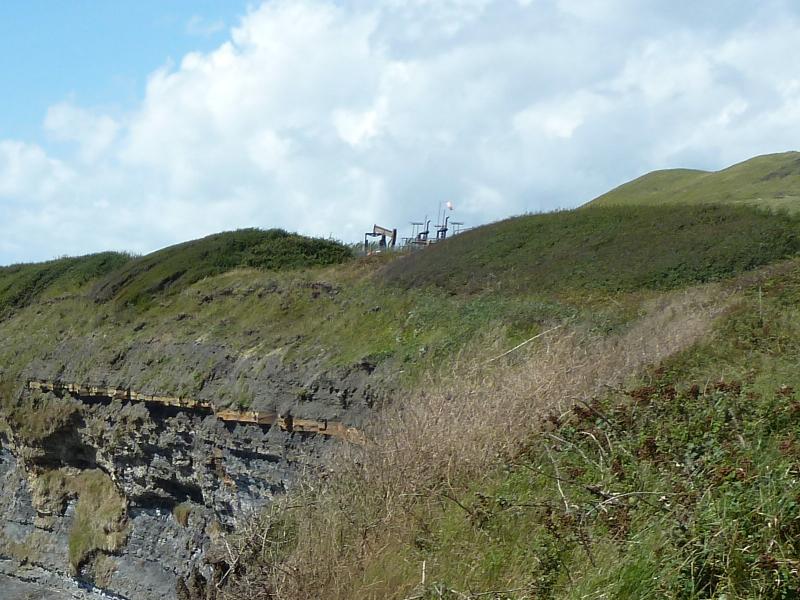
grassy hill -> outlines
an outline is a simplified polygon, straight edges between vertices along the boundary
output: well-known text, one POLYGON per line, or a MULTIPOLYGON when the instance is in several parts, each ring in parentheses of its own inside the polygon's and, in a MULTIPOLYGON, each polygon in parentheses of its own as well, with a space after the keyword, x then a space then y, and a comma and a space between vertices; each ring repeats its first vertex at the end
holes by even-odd
POLYGON ((314 239, 277 229, 264 231, 256 229, 243 229, 213 235, 166 248, 131 261, 123 267, 112 272, 95 286, 91 294, 94 299, 101 302, 114 299, 123 303, 137 304, 147 302, 160 293, 178 291, 203 278, 213 276, 238 268, 253 268, 272 271, 279 271, 337 264, 352 257, 349 248, 335 241, 314 239))
MULTIPOLYGON (((56 265, 83 264, 82 278, 75 277, 72 295, 45 305, 39 301, 58 297, 64 287, 51 278, 32 279, 38 284, 22 284, 15 274, 51 272, 50 263, 0 270, 0 289, 5 289, 15 316, 0 319, 0 335, 9 342, 0 350, 0 361, 9 379, 23 371, 28 360, 47 353, 54 332, 59 340, 92 338, 96 347, 92 355, 81 358, 80 370, 95 373, 111 356, 124 355, 133 344, 155 340, 208 340, 228 346, 233 353, 277 348, 286 361, 319 360, 332 367, 390 360, 398 376, 415 382, 433 365, 445 364, 462 350, 486 336, 512 346, 565 319, 587 329, 609 333, 626 329, 646 300, 666 290, 720 280, 796 254, 800 249, 800 221, 792 216, 760 212, 748 207, 701 206, 690 209, 667 206, 641 209, 599 208, 520 217, 481 227, 420 252, 354 259, 346 247, 326 240, 315 240, 279 231, 244 230, 224 233, 173 246, 139 258, 112 255, 116 262, 103 262, 98 258, 69 259, 56 265)), ((199 377, 191 377, 177 369, 142 372, 140 385, 151 384, 164 393, 193 394, 199 377)))
POLYGON ((129 255, 111 252, 106 252, 79 257, 70 257, 34 264, 19 264, 0 268, 0 316, 11 310, 20 308, 35 301, 75 291, 88 283, 119 269, 132 259, 129 255))
MULTIPOLYGON (((458 375, 470 379, 466 386, 452 379, 424 400, 429 415, 447 414, 427 430, 375 444, 388 455, 345 476, 349 487, 335 488, 335 501, 347 508, 340 513, 333 506, 272 516, 273 539, 285 544, 289 532, 294 554, 305 579, 325 582, 332 598, 421 599, 501 598, 506 600, 611 598, 736 599, 800 597, 800 505, 797 482, 800 453, 800 381, 795 358, 800 347, 800 262, 795 260, 736 283, 743 287, 709 332, 671 356, 654 361, 636 377, 581 396, 574 382, 588 366, 562 350, 565 341, 553 338, 511 366, 458 375), (474 433, 481 428, 462 414, 475 411, 485 423, 505 404, 517 409, 501 419, 511 428, 525 428, 529 435, 509 448, 502 429, 492 430, 493 446, 474 433), (315 522, 343 538, 334 551, 345 553, 345 562, 304 543, 315 522), (407 461, 389 453, 396 444, 406 444, 407 461), (405 477, 400 481, 386 476, 387 462, 405 477), (491 457, 481 462, 470 450, 474 444, 491 457), (363 529, 343 526, 352 517, 363 529), (332 566, 339 568, 336 577, 325 577, 332 566)), ((591 360, 599 365, 638 354, 640 348, 622 343, 613 353, 599 352, 584 338, 579 340, 591 360)), ((276 587, 305 598, 285 577, 276 587)), ((650 332, 656 337, 672 335, 673 323, 650 332)))
POLYGON ((621 206, 642 205, 655 206, 667 204, 702 204, 725 203, 754 205, 765 208, 787 210, 793 213, 800 209, 800 152, 787 152, 756 157, 716 172, 681 169, 662 170, 647 174, 612 190, 589 202, 587 206, 621 206))
POLYGON ((622 186, 578 210, 519 217, 484 226, 417 252, 356 258, 342 245, 278 231, 245 230, 214 235, 136 258, 111 253, 0 270, 0 394, 9 399, 28 363, 52 355, 53 344, 70 339, 93 350, 74 359, 90 373, 123 360, 133 344, 151 347, 156 361, 135 377, 161 392, 193 396, 205 364, 156 356, 175 344, 218 344, 235 357, 279 356, 285 369, 307 361, 322 369, 353 365, 387 365, 399 385, 395 401, 374 417, 368 446, 341 449, 326 480, 308 486, 227 541, 239 558, 228 589, 236 597, 424 600, 478 598, 791 598, 799 596, 798 496, 800 383, 795 358, 800 348, 800 216, 757 207, 789 208, 800 195, 800 153, 759 157, 717 173, 682 170, 657 172, 622 186))
POLYGON ((794 254, 800 249, 800 219, 761 212, 746 206, 707 205, 689 206, 670 205, 621 207, 611 205, 513 218, 472 230, 430 248, 389 263, 383 272, 386 282, 408 288, 432 286, 454 293, 476 293, 490 290, 507 294, 577 293, 596 292, 612 293, 645 289, 667 289, 721 279, 794 254))
MULTIPOLYGON (((455 365, 427 379, 425 388, 404 394, 402 411, 388 414, 373 430, 370 449, 341 457, 336 476, 267 514, 237 541, 244 572, 233 592, 243 599, 263 589, 277 598, 450 599, 722 598, 792 598, 800 596, 797 493, 799 381, 794 358, 800 345, 798 305, 800 262, 796 257, 797 221, 783 212, 759 211, 753 205, 776 207, 797 195, 796 154, 756 159, 717 174, 682 171, 657 174, 631 184, 628 206, 596 204, 577 211, 522 217, 479 228, 440 245, 389 262, 372 276, 386 288, 413 294, 436 289, 444 306, 481 301, 483 312, 499 309, 486 299, 553 302, 576 310, 559 324, 565 328, 506 356, 507 338, 459 354, 455 365), (603 313, 625 314, 629 316, 620 327, 587 329, 582 324, 603 313), (675 187, 693 186, 696 196, 673 199, 675 187), (716 183, 697 182, 721 174, 716 183)), ((501 323, 510 313, 496 312, 501 323)))

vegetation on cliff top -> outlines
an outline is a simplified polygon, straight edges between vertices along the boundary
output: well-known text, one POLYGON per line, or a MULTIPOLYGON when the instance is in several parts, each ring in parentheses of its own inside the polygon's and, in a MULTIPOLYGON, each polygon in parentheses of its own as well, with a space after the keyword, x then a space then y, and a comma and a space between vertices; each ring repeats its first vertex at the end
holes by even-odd
MULTIPOLYGON (((163 354, 162 340, 223 345, 232 355, 257 356, 278 352, 285 361, 324 360, 330 365, 392 361, 396 372, 412 373, 400 403, 380 416, 368 447, 344 449, 336 470, 242 533, 231 591, 248 598, 629 598, 789 598, 798 595, 798 455, 796 354, 800 349, 800 221, 789 213, 749 207, 756 189, 773 209, 800 194, 793 180, 798 156, 762 157, 732 168, 714 184, 716 204, 702 187, 718 175, 686 171, 656 174, 617 195, 626 202, 599 201, 583 209, 511 219, 476 229, 420 252, 353 259, 344 245, 273 231, 246 230, 212 236, 137 258, 112 254, 0 270, 0 389, 10 401, 28 364, 49 354, 60 340, 74 340, 91 349, 91 355, 57 357, 95 373, 118 360, 137 341, 163 354), (555 325, 554 330, 506 355, 506 350, 555 325)), ((124 501, 99 473, 71 482, 54 470, 44 480, 52 497, 79 497, 69 553, 76 568, 95 551, 112 551, 124 536, 124 501)), ((155 355, 139 378, 162 393, 194 394, 212 366, 175 364, 170 356, 155 355)), ((34 398, 9 409, 5 421, 24 438, 35 441, 73 417, 68 407, 49 422, 50 407, 34 398)))
POLYGON ((323 266, 340 263, 352 257, 350 249, 336 241, 310 238, 278 229, 265 230, 243 229, 218 234, 172 246, 136 259, 102 279, 91 292, 92 298, 101 302, 113 299, 122 303, 138 304, 150 302, 158 294, 180 291, 198 280, 239 268, 251 268, 276 271, 323 266))
POLYGON ((118 269, 131 260, 129 255, 112 252, 105 252, 78 257, 67 257, 41 263, 12 265, 0 268, 0 319, 11 310, 20 308, 42 299, 51 298, 78 290, 89 282, 96 280, 118 269))
POLYGON ((775 262, 796 253, 793 219, 776 215, 788 227, 776 253, 763 246, 765 230, 751 237, 724 230, 726 219, 772 220, 770 215, 736 207, 677 206, 609 210, 585 209, 587 226, 574 214, 543 216, 557 233, 546 231, 531 243, 534 217, 496 224, 490 232, 511 231, 508 242, 481 229, 425 252, 390 263, 381 274, 408 290, 436 288, 455 296, 488 296, 497 291, 524 297, 540 291, 597 309, 597 293, 627 305, 644 289, 683 288, 679 294, 652 294, 653 306, 639 297, 638 318, 596 340, 591 330, 567 327, 496 362, 500 348, 486 338, 416 395, 404 398, 403 410, 383 416, 367 449, 343 456, 335 475, 264 515, 262 521, 244 530, 236 548, 241 570, 233 591, 241 598, 477 599, 584 598, 793 598, 800 595, 798 528, 798 377, 795 357, 800 348, 800 261, 775 262), (563 237, 574 243, 583 235, 594 258, 576 251, 559 266, 558 253, 563 237), (611 227, 600 225, 609 214, 622 225, 616 237, 603 239, 611 227), (556 275, 540 274, 535 260, 544 254, 556 275), (660 223, 677 235, 674 241, 657 232, 660 223), (686 284, 714 280, 722 283, 687 289, 686 284), (571 220, 573 227, 557 231, 558 219, 571 220), (731 279, 734 275, 768 263, 774 265, 731 279), (660 248, 667 256, 647 255, 650 245, 660 248), (694 228, 691 216, 709 215, 694 228))
POLYGON ((798 495, 800 381, 795 358, 800 349, 800 262, 796 259, 722 285, 690 289, 661 297, 623 338, 599 340, 580 332, 552 332, 534 348, 522 349, 490 365, 473 354, 406 402, 402 412, 386 416, 365 453, 343 457, 336 475, 267 514, 236 546, 240 560, 239 597, 402 599, 662 598, 695 599, 795 598, 800 594, 800 499, 798 495))
MULTIPOLYGON (((485 331, 493 331, 510 345, 523 341, 550 323, 566 320, 579 321, 588 329, 612 333, 636 316, 641 302, 662 290, 723 278, 796 253, 800 248, 800 226, 793 216, 765 213, 744 207, 667 207, 656 209, 595 209, 526 216, 482 227, 416 253, 351 259, 347 248, 325 241, 295 242, 285 235, 250 230, 206 238, 131 260, 58 303, 32 304, 0 322, 0 331, 7 343, 0 351, 4 379, 14 379, 33 359, 53 351, 54 341, 90 339, 92 352, 58 358, 73 363, 74 377, 98 371, 139 341, 153 348, 152 364, 134 380, 119 383, 164 394, 195 395, 213 366, 202 363, 184 369, 148 340, 209 340, 236 353, 279 352, 285 362, 315 360, 332 367, 392 360, 398 377, 415 379, 431 365, 447 360, 485 331), (282 265, 290 270, 241 269, 241 264, 282 265), (284 250, 269 260, 260 258, 273 243, 284 250), (346 262, 325 266, 314 266, 342 260, 346 262), (312 266, 294 268, 305 260, 312 266)), ((246 391, 214 401, 251 405, 246 391)))

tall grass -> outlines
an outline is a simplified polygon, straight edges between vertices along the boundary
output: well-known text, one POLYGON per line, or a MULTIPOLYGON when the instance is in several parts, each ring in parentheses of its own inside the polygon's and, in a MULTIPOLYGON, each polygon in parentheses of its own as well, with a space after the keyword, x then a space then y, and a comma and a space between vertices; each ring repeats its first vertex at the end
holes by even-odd
POLYGON ((576 403, 584 402, 608 386, 617 386, 647 364, 655 363, 704 336, 725 301, 718 289, 706 288, 675 294, 650 307, 649 313, 622 335, 604 339, 566 325, 495 361, 505 350, 487 339, 475 349, 463 352, 430 377, 424 390, 408 398, 398 400, 367 433, 369 441, 364 447, 345 447, 333 458, 327 479, 310 479, 290 496, 247 526, 227 549, 227 559, 238 573, 228 594, 235 598, 330 599, 361 598, 388 599, 427 596, 421 565, 408 559, 423 541, 416 538, 447 507, 457 506, 470 513, 458 500, 519 450, 547 416, 560 414, 576 403))

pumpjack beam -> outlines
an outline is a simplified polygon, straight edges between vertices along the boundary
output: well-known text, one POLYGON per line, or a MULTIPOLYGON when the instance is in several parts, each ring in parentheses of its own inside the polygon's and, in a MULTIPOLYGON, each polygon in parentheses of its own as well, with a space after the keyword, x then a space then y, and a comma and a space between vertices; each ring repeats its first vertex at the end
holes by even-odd
POLYGON ((397 229, 390 229, 374 224, 372 232, 365 232, 364 247, 365 252, 368 252, 369 248, 369 237, 379 237, 379 248, 384 249, 387 247, 395 248, 397 237, 397 229))

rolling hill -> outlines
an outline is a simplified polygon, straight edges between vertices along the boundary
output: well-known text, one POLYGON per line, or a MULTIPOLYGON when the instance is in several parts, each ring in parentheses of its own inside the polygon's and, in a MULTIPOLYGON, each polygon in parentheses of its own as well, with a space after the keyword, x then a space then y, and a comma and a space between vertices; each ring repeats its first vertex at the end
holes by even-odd
POLYGON ((751 205, 773 209, 782 209, 793 213, 800 209, 800 152, 786 152, 755 157, 722 170, 714 172, 684 169, 672 169, 652 172, 620 186, 589 202, 586 206, 615 206, 681 204, 701 204, 727 203, 751 205))

